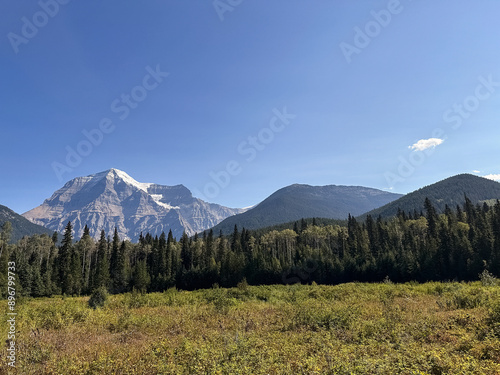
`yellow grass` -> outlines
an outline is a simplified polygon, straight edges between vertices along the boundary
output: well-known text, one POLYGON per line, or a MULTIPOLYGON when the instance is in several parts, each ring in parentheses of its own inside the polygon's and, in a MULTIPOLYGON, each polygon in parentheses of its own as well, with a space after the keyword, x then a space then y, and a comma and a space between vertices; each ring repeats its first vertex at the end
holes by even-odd
MULTIPOLYGON (((88 297, 54 298, 17 301, 17 368, 9 370, 6 350, 1 351, 2 374, 299 374, 500 374, 500 287, 479 284, 439 283, 394 285, 352 283, 335 286, 243 286, 231 289, 214 289, 190 292, 172 290, 147 295, 131 294, 111 296, 105 308, 93 310, 87 306, 88 297)), ((0 328, 6 338, 8 326, 3 321, 0 328)), ((5 306, 4 317, 7 313, 6 301, 0 301, 5 306)))

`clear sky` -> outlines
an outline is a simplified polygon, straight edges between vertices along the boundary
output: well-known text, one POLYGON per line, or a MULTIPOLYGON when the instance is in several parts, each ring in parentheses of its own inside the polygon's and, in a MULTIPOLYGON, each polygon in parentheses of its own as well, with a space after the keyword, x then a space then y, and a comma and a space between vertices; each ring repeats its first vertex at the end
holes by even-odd
POLYGON ((121 169, 139 181, 169 185, 184 184, 201 198, 235 208, 257 204, 277 189, 294 183, 358 185, 405 193, 459 173, 475 173, 482 176, 499 177, 500 111, 500 2, 496 0, 403 0, 399 1, 305 0, 150 0, 146 1, 116 0, 43 0, 0 3, 0 203, 22 213, 40 204, 68 180, 112 168, 121 169))

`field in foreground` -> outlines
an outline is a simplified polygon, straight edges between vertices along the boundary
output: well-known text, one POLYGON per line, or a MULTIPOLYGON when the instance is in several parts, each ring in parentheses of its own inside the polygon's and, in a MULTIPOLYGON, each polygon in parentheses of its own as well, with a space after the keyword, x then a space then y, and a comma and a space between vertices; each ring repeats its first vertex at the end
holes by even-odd
MULTIPOLYGON (((238 288, 201 290, 191 292, 171 290, 161 293, 143 295, 134 293, 111 296, 105 307, 94 310, 87 306, 88 297, 34 299, 17 302, 17 370, 7 372, 6 349, 1 350, 1 373, 36 374, 500 374, 500 287, 477 283, 377 284, 352 283, 334 286, 304 285, 282 286, 249 286, 241 283, 238 288)), ((0 327, 3 336, 7 336, 6 318, 1 320, 0 327)), ((6 301, 1 301, 4 317, 7 312, 6 301)))

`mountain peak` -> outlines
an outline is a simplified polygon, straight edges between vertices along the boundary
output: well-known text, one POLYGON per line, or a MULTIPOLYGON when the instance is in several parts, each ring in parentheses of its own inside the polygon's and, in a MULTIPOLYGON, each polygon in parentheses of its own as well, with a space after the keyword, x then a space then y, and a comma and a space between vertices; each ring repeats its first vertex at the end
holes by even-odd
POLYGON ((32 222, 61 232, 68 221, 72 221, 76 237, 82 236, 84 226, 88 226, 93 237, 98 237, 101 230, 112 232, 116 227, 121 238, 136 240, 141 232, 148 232, 156 236, 171 229, 174 235, 180 237, 184 231, 190 235, 210 228, 229 216, 242 212, 240 209, 233 209, 217 205, 211 205, 193 197, 190 191, 182 185, 170 186, 139 182, 125 172, 115 168, 112 168, 101 172, 83 177, 77 177, 68 182, 41 205, 23 214, 23 216, 32 222))
POLYGON ((126 173, 120 170, 116 169, 111 169, 112 172, 116 174, 116 175, 127 183, 128 183, 146 192, 147 192, 148 188, 153 184, 151 183, 141 183, 137 181, 130 176, 126 173))
POLYGON ((135 187, 147 193, 150 186, 154 184, 150 183, 143 183, 139 182, 133 178, 125 172, 115 168, 111 168, 111 169, 87 176, 89 178, 94 179, 111 178, 116 179, 116 178, 120 179, 126 183, 135 187))

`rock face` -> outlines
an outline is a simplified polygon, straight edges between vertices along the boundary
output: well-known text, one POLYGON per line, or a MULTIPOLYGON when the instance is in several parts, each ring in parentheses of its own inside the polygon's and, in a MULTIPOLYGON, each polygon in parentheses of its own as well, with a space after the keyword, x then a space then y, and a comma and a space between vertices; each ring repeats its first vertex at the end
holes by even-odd
POLYGON ((243 209, 235 209, 205 202, 193 197, 189 189, 182 185, 170 186, 138 182, 124 172, 116 169, 112 169, 88 176, 76 178, 68 182, 41 205, 21 215, 34 223, 41 225, 52 230, 62 232, 68 221, 73 223, 76 239, 82 236, 85 225, 89 227, 92 237, 98 238, 102 230, 111 235, 116 227, 121 238, 137 241, 141 232, 156 235, 172 230, 173 235, 179 239, 184 230, 189 235, 211 228, 227 217, 243 212, 243 209))

